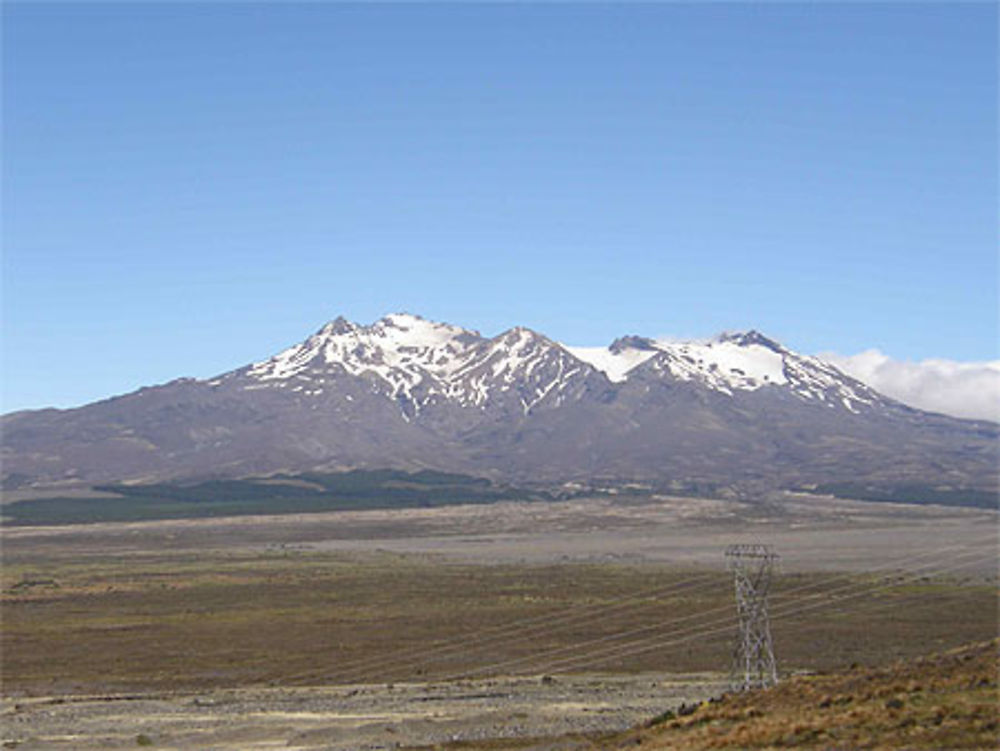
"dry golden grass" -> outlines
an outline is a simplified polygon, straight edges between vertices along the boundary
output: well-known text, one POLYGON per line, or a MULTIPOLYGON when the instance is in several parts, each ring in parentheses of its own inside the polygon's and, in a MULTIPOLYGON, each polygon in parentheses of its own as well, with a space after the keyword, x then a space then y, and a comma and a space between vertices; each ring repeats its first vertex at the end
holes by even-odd
MULTIPOLYGON (((575 644, 732 605, 731 582, 726 574, 709 575, 698 588, 640 600, 632 607, 610 610, 605 606, 691 580, 692 572, 651 565, 592 564, 500 565, 462 564, 416 555, 276 552, 142 554, 103 556, 65 554, 45 562, 7 557, 2 574, 2 687, 5 694, 45 694, 434 679, 526 657, 503 672, 534 672, 545 668, 534 656, 547 650, 566 649, 560 656, 574 656, 575 644), (492 628, 582 607, 594 615, 513 639, 483 639, 492 628), (462 646, 452 653, 432 653, 433 646, 443 642, 462 646)), ((872 665, 992 636, 996 628, 996 588, 929 583, 868 594, 835 613, 821 612, 775 623, 775 639, 784 666, 825 670, 855 659, 872 665)), ((725 669, 729 659, 729 641, 718 636, 588 666, 598 670, 632 672, 646 670, 681 672, 725 669)), ((784 578, 776 590, 827 580, 829 574, 784 578)))
POLYGON ((907 661, 876 669, 855 668, 831 674, 794 677, 769 690, 724 696, 720 701, 703 704, 684 716, 665 716, 652 726, 629 733, 601 747, 607 749, 641 748, 654 750, 753 749, 811 748, 818 749, 994 749, 1000 747, 998 724, 998 643, 996 639, 917 660, 907 661))

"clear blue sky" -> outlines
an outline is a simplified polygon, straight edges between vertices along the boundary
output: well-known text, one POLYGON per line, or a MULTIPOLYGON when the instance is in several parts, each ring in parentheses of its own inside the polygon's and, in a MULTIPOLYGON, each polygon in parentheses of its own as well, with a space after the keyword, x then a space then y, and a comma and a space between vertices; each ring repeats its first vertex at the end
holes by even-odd
POLYGON ((521 323, 571 344, 603 344, 624 333, 699 335, 756 327, 803 351, 881 349, 897 358, 997 358, 997 8, 995 4, 571 4, 427 5, 73 3, 68 5, 5 2, 3 8, 3 409, 79 403, 183 375, 208 376, 272 354, 340 314, 364 323, 400 309, 494 333, 521 323))

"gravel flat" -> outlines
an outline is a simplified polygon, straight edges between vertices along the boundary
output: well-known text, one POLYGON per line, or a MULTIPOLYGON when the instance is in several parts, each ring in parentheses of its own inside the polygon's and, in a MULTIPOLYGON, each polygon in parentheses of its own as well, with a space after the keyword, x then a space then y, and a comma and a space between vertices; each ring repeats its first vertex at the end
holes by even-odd
POLYGON ((438 743, 454 740, 554 736, 570 733, 622 730, 683 703, 694 703, 718 694, 724 689, 723 676, 716 674, 643 674, 628 676, 597 674, 500 678, 435 684, 420 683, 318 687, 233 689, 191 694, 145 694, 63 697, 4 700, 2 711, 3 739, 7 747, 22 749, 72 749, 77 750, 135 748, 147 738, 155 748, 229 751, 278 748, 356 751, 438 743))

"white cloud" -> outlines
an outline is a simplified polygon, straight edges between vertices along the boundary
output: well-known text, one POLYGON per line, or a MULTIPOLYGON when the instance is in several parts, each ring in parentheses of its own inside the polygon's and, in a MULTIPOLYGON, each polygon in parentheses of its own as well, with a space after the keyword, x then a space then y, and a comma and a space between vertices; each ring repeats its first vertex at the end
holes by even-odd
POLYGON ((871 386, 881 393, 917 408, 962 417, 1000 421, 1000 361, 971 362, 931 359, 918 362, 894 360, 875 348, 853 355, 846 356, 833 353, 822 353, 819 357, 836 365, 847 373, 871 386))

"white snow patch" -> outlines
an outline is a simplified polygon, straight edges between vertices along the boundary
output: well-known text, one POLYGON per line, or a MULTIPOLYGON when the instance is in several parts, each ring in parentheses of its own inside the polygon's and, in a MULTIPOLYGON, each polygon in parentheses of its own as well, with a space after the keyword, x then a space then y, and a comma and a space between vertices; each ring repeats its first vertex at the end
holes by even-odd
POLYGON ((654 349, 624 348, 614 353, 610 348, 590 347, 565 347, 571 354, 605 373, 611 382, 624 382, 633 369, 660 353, 667 353, 665 368, 676 378, 683 380, 702 380, 714 388, 727 393, 733 388, 754 389, 770 384, 784 384, 787 380, 784 373, 784 360, 782 354, 760 344, 742 345, 727 341, 683 342, 668 340, 653 341, 654 349))
POLYGON ((784 372, 784 358, 781 353, 759 344, 741 345, 728 341, 695 342, 683 343, 659 340, 655 343, 658 348, 672 355, 671 368, 675 375, 684 380, 701 377, 714 385, 753 390, 769 384, 783 384, 787 382, 784 372))
POLYGON ((268 360, 251 366, 250 375, 262 382, 273 381, 275 386, 295 376, 304 377, 312 369, 325 371, 338 366, 351 375, 373 374, 387 385, 392 397, 402 395, 409 398, 414 387, 424 382, 447 381, 453 371, 459 368, 477 341, 477 335, 461 328, 425 320, 415 316, 400 313, 389 315, 369 326, 360 326, 342 320, 331 322, 307 340, 282 352, 268 360))
POLYGON ((321 394, 320 383, 330 383, 343 374, 364 378, 372 392, 407 403, 407 419, 432 402, 439 403, 444 399, 464 405, 485 406, 495 395, 517 389, 523 396, 522 407, 528 412, 551 394, 551 403, 560 404, 572 395, 573 380, 584 363, 602 372, 614 383, 626 382, 639 368, 677 380, 694 381, 725 395, 783 385, 798 398, 852 411, 879 403, 879 395, 824 360, 792 352, 756 333, 721 335, 715 339, 690 341, 622 339, 612 348, 559 345, 525 328, 515 328, 489 340, 472 331, 398 312, 365 327, 339 319, 326 325, 309 339, 249 368, 249 374, 257 383, 246 388, 297 386, 294 391, 310 395, 321 394), (305 389, 294 380, 308 384, 314 378, 318 383, 305 389))
POLYGON ((625 349, 616 353, 605 347, 580 347, 563 345, 563 347, 575 357, 589 364, 605 374, 609 380, 616 383, 626 381, 629 371, 656 354, 655 350, 644 350, 632 348, 625 349))

